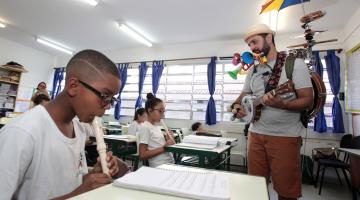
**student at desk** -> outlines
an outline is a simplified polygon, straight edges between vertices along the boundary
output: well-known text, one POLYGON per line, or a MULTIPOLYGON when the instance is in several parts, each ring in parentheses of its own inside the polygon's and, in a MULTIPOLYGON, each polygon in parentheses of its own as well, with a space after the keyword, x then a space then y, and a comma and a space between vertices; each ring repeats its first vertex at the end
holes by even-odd
POLYGON ((174 159, 172 154, 168 152, 165 152, 165 146, 176 144, 170 133, 166 133, 166 138, 161 130, 156 124, 159 123, 162 118, 164 118, 165 106, 162 100, 156 97, 150 93, 147 94, 147 100, 145 104, 145 110, 147 114, 147 121, 144 122, 140 129, 139 134, 139 156, 141 160, 149 160, 149 167, 156 167, 163 164, 170 163, 174 163, 174 159))
MULTIPOLYGON (((114 95, 118 93, 120 86, 120 79, 118 70, 115 64, 104 55, 94 50, 85 50, 79 52, 71 58, 66 68, 65 88, 54 100, 44 105, 37 106, 12 121, 0 130, 0 159, 1 163, 0 178, 0 199, 66 199, 110 183, 112 178, 103 173, 99 162, 95 165, 93 170, 89 172, 86 164, 84 151, 86 131, 81 122, 88 123, 92 122, 95 116, 102 116, 115 100, 114 95), (79 120, 74 119, 76 115, 79 120)), ((107 152, 107 160, 110 176, 116 178, 122 176, 128 171, 128 167, 120 160, 110 152, 107 152)))
POLYGON ((222 135, 217 133, 213 133, 205 129, 203 124, 200 122, 194 122, 196 123, 192 124, 191 128, 192 130, 195 135, 203 136, 218 137, 222 137, 222 135))
POLYGON ((138 108, 135 112, 134 118, 132 123, 131 124, 128 129, 128 134, 131 135, 137 135, 143 122, 145 122, 146 118, 146 113, 144 108, 138 108))

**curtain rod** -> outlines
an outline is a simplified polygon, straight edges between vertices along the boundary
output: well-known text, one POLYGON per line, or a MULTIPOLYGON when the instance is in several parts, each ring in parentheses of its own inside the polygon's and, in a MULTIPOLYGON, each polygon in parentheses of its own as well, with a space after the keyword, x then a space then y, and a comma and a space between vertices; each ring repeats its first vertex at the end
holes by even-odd
MULTIPOLYGON (((170 59, 166 59, 162 61, 180 61, 189 60, 204 59, 208 59, 212 57, 193 57, 191 58, 186 58, 170 59)), ((140 61, 126 62, 122 62, 118 64, 126 64, 124 63, 132 64, 144 62, 152 62, 155 60, 150 60, 146 61, 140 61)), ((337 48, 339 49, 334 49, 318 50, 313 50, 315 51, 324 52, 328 50, 334 50, 338 52, 336 53, 340 53, 344 50, 341 48, 337 48)), ((224 56, 220 57, 217 57, 221 60, 230 60, 234 57, 230 56, 224 56)), ((56 67, 52 69, 64 68, 66 67, 56 67)))
POLYGON ((325 52, 329 50, 333 50, 337 52, 338 53, 340 53, 344 50, 341 48, 337 48, 339 49, 332 49, 318 50, 314 50, 312 51, 325 52))
MULTIPOLYGON (((212 57, 193 57, 191 58, 185 58, 171 59, 159 60, 162 61, 178 61, 191 60, 204 59, 208 59, 212 57)), ((152 62, 156 60, 149 60, 147 61, 140 61, 126 62, 122 62, 118 64, 126 64, 124 63, 132 64, 144 62, 152 62)))

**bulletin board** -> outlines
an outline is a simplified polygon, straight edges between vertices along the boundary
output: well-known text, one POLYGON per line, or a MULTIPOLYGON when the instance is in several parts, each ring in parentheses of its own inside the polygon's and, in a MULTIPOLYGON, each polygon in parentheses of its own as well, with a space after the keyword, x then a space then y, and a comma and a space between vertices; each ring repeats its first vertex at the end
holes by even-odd
POLYGON ((353 113, 359 113, 360 115, 360 43, 346 53, 346 59, 345 80, 345 108, 346 112, 353 113))

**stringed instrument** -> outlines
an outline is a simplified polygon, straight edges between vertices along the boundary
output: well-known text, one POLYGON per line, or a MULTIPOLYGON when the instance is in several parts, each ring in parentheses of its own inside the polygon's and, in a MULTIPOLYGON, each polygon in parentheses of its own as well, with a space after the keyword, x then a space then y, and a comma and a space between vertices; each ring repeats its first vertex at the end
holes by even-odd
MULTIPOLYGON (((262 99, 264 95, 259 97, 257 96, 251 95, 247 95, 243 97, 241 104, 244 108, 246 115, 241 119, 247 124, 256 121, 260 119, 261 111, 261 110, 263 106, 261 103, 261 99, 262 99)), ((274 96, 281 95, 279 96, 283 99, 287 99, 292 97, 296 95, 295 93, 294 84, 292 80, 288 80, 288 81, 280 85, 274 89, 268 92, 274 96)), ((238 110, 237 108, 234 114, 234 110, 232 111, 234 115, 235 114, 239 111, 238 110)))

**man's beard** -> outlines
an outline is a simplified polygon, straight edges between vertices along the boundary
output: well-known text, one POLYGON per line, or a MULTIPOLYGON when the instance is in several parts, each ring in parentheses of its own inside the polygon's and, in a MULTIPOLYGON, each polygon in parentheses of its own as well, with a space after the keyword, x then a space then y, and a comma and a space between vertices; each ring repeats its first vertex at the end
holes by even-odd
POLYGON ((253 50, 253 53, 259 54, 261 53, 265 56, 267 57, 270 51, 270 47, 266 41, 265 40, 262 50, 256 49, 253 50))

